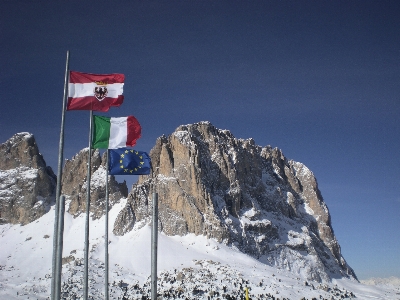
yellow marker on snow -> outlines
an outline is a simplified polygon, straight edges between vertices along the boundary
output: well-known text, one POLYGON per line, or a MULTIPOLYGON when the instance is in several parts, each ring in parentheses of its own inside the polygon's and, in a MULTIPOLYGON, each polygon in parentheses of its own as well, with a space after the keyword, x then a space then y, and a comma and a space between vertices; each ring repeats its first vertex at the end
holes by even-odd
POLYGON ((249 296, 248 289, 246 286, 245 290, 245 294, 246 300, 249 300, 249 296))

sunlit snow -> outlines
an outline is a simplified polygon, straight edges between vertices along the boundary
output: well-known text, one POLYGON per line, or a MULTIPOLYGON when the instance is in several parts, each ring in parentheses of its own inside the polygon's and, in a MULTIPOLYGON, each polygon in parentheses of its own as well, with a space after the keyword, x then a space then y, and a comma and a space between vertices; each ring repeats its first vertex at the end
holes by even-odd
MULTIPOLYGON (((249 286, 251 299, 257 299, 256 295, 272 295, 276 297, 289 299, 314 298, 337 299, 346 293, 352 292, 359 299, 399 299, 399 287, 365 285, 349 279, 333 279, 331 283, 323 283, 307 282, 302 275, 274 268, 238 251, 234 246, 228 246, 202 236, 191 234, 184 236, 168 236, 159 233, 158 261, 159 291, 168 295, 169 291, 182 291, 182 295, 189 295, 188 299, 216 299, 224 294, 228 295, 244 295, 244 288, 249 286)), ((6 224, 0 226, 0 299, 46 299, 50 293, 54 210, 50 211, 38 220, 24 226, 6 224)), ((149 293, 151 229, 149 225, 136 224, 133 230, 122 236, 115 236, 110 232, 110 286, 111 299, 121 298, 124 293, 132 299, 141 299, 142 293, 149 293)), ((82 294, 82 262, 84 245, 84 213, 76 218, 66 212, 65 223, 63 257, 73 256, 74 260, 63 265, 63 276, 64 288, 69 287, 70 293, 82 294)), ((102 299, 104 295, 104 217, 90 222, 90 294, 96 299, 102 299)), ((125 205, 127 199, 123 199, 110 210, 110 228, 114 223, 118 213, 125 205)), ((305 235, 298 232, 290 231, 288 243, 293 245, 306 242, 305 235)), ((293 256, 290 263, 297 263, 293 256)), ((249 217, 256 212, 248 211, 249 217)))

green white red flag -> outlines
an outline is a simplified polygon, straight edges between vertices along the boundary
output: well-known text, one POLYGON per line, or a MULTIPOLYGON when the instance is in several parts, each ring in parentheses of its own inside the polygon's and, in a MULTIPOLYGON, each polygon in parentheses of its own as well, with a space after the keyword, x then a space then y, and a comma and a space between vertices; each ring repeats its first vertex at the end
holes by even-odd
POLYGON ((88 110, 107 112, 111 106, 119 107, 123 102, 124 96, 122 95, 125 76, 122 74, 93 74, 70 71, 68 90, 68 97, 67 110, 88 110))
POLYGON ((93 131, 92 148, 97 149, 114 149, 126 147, 132 147, 136 145, 136 141, 141 137, 141 125, 134 116, 122 117, 116 117, 118 118, 111 117, 97 116, 93 116, 93 131))

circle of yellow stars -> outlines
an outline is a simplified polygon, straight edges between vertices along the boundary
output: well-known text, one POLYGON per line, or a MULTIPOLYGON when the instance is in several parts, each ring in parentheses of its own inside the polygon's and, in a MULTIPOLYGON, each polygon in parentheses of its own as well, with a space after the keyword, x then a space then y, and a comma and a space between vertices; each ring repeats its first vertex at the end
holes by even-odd
POLYGON ((142 168, 143 163, 144 165, 143 156, 138 154, 140 153, 139 152, 134 150, 126 150, 119 156, 121 157, 120 161, 119 161, 121 165, 120 166, 121 169, 124 169, 124 173, 129 173, 127 172, 133 173, 133 171, 138 171, 138 169, 142 168), (129 169, 124 167, 123 164, 123 159, 127 153, 128 155, 129 153, 130 152, 135 154, 143 161, 140 161, 140 165, 139 166, 134 168, 135 169, 129 169))

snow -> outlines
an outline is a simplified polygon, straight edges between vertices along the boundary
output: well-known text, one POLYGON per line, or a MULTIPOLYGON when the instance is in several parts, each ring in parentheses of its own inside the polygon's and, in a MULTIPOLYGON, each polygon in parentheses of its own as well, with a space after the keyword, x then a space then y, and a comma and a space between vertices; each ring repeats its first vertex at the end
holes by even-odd
POLYGON ((314 212, 308 204, 309 203, 305 202, 303 203, 304 207, 303 207, 305 212, 310 215, 312 216, 316 214, 314 212))
MULTIPOLYGON (((17 182, 25 182, 28 184, 25 186, 30 186, 34 184, 31 180, 37 178, 38 174, 38 169, 31 168, 27 167, 20 167, 15 169, 5 170, 0 170, 0 197, 9 201, 10 201, 15 193, 19 191, 20 187, 18 187, 17 182)), ((37 199, 40 200, 42 199, 37 199)))
POLYGON ((295 171, 295 175, 298 177, 304 177, 308 179, 314 176, 311 170, 309 169, 302 163, 291 160, 290 161, 291 165, 292 164, 295 171))
POLYGON ((283 180, 282 176, 280 174, 280 169, 278 165, 273 162, 273 164, 272 162, 274 174, 276 174, 279 179, 282 180, 283 180))
POLYGON ((105 186, 106 184, 105 177, 106 179, 106 171, 105 167, 101 166, 99 166, 99 168, 92 174, 90 182, 91 187, 91 191, 95 191, 99 187, 105 186))
POLYGON ((21 132, 14 135, 9 139, 4 143, 6 143, 14 145, 14 144, 18 144, 19 141, 23 139, 26 140, 30 139, 30 138, 34 135, 28 132, 21 132))
POLYGON ((387 285, 400 286, 400 278, 394 277, 390 277, 386 278, 372 278, 365 280, 360 281, 365 284, 372 285, 387 285))
POLYGON ((169 177, 162 174, 158 174, 157 177, 157 181, 162 182, 160 183, 165 183, 169 181, 175 181, 178 179, 175 177, 169 177))
POLYGON ((195 149, 195 145, 192 141, 191 138, 192 138, 190 133, 187 131, 176 131, 172 134, 176 137, 177 137, 181 144, 189 146, 191 149, 195 149))
POLYGON ((0 170, 0 181, 5 182, 0 187, 0 189, 4 189, 3 185, 7 184, 8 183, 12 183, 16 181, 18 177, 21 178, 30 179, 34 179, 37 177, 38 169, 26 167, 21 167, 17 168, 8 170, 0 170))
MULTIPOLYGON (((256 259, 239 251, 235 244, 230 245, 199 235, 167 236, 163 233, 159 233, 158 260, 159 291, 166 297, 171 294, 174 300, 177 292, 187 299, 206 299, 210 296, 215 299, 241 299, 245 287, 250 287, 250 299, 259 299, 258 295, 265 295, 264 299, 313 299, 338 299, 342 298, 373 299, 400 299, 399 285, 390 285, 386 282, 373 285, 362 284, 353 279, 343 279, 317 278, 325 267, 314 253, 304 250, 312 242, 307 227, 293 224, 285 216, 262 210, 256 202, 238 218, 229 215, 220 196, 214 196, 214 203, 219 211, 226 216, 225 225, 242 223, 242 227, 279 230, 281 237, 272 249, 280 254, 275 256, 262 256, 256 259), (308 280, 311 275, 317 281, 308 280)), ((50 293, 54 213, 53 209, 36 221, 24 226, 5 224, 0 226, 0 299, 47 299, 50 293)), ((126 205, 128 199, 121 199, 110 210, 109 254, 111 299, 121 299, 124 294, 129 299, 139 299, 143 296, 148 297, 151 265, 151 226, 144 221, 135 223, 131 231, 122 236, 114 236, 112 229, 119 213, 126 205)), ((73 295, 82 295, 85 215, 81 214, 75 218, 66 212, 65 220, 63 257, 69 260, 63 266, 63 291, 68 292, 67 299, 74 299, 73 295)), ((99 219, 90 221, 89 273, 90 293, 93 299, 104 299, 104 240, 105 216, 99 219)), ((273 163, 272 173, 262 170, 262 180, 268 195, 274 196, 286 192, 286 200, 290 205, 295 203, 301 218, 310 218, 315 214, 306 201, 301 201, 277 183, 274 174, 282 180, 283 173, 279 165, 273 163)), ((222 141, 230 138, 230 131, 221 131, 229 136, 214 140, 216 145, 211 160, 221 163, 225 160, 223 153, 227 154, 230 164, 237 164, 242 157, 241 148, 230 146, 230 142, 222 141)), ((4 193, 13 193, 10 188, 19 177, 33 178, 38 175, 30 168, 0 171, 0 190, 4 193)), ((182 142, 196 151, 197 137, 186 130, 177 130, 172 134, 182 142)), ((101 166, 91 177, 91 189, 105 185, 105 169, 101 166)), ((301 163, 290 161, 298 178, 313 178, 312 172, 301 163)), ((179 180, 179 172, 184 172, 187 167, 183 164, 173 171, 178 177, 171 177, 159 174, 156 179, 162 183, 179 180)), ((234 196, 243 193, 243 197, 252 197, 243 192, 240 185, 233 184, 226 192, 234 196)), ((245 140, 239 139, 239 146, 245 148, 255 143, 252 139, 245 140)), ((211 226, 214 221, 204 214, 204 226, 211 226)), ((256 237, 256 242, 262 243, 266 236, 261 234, 256 237)), ((38 199, 39 204, 45 199, 38 199)))
MULTIPOLYGON (((323 297, 331 299, 333 292, 343 295, 346 291, 354 293, 358 299, 400 299, 399 287, 387 285, 377 286, 363 284, 347 279, 335 279, 329 284, 321 284, 313 282, 307 282, 301 274, 295 274, 287 270, 278 270, 240 252, 236 248, 221 244, 214 240, 192 234, 184 236, 170 236, 160 233, 158 248, 158 271, 160 286, 164 291, 170 290, 186 289, 191 291, 191 299, 207 299, 209 289, 221 293, 240 293, 246 286, 250 287, 250 296, 263 293, 289 299, 300 299, 304 296, 308 299, 323 297), (182 282, 176 279, 179 273, 183 276, 182 282)), ((24 226, 6 224, 0 226, 0 299, 45 299, 49 296, 53 239, 53 231, 54 209, 38 220, 24 226)), ((150 253, 151 237, 151 227, 137 224, 133 230, 123 236, 115 236, 110 232, 109 256, 110 266, 110 283, 123 281, 130 288, 131 295, 135 295, 133 287, 137 284, 144 287, 148 285, 151 267, 150 253)), ((104 217, 90 222, 90 292, 96 300, 103 298, 104 272, 104 217)), ((77 261, 83 260, 84 238, 84 213, 76 218, 66 213, 65 222, 63 257, 73 255, 77 261)), ((63 265, 63 282, 79 282, 82 278, 82 266, 76 266, 72 262, 63 265)), ((304 243, 304 234, 290 230, 287 242, 294 245, 304 243)), ((126 199, 123 199, 110 210, 110 225, 114 224, 117 214, 126 205, 126 199)), ((111 299, 115 299, 123 294, 123 289, 113 285, 111 299)), ((302 260, 288 259, 287 263, 300 264, 302 260)), ((252 210, 245 214, 251 217, 256 212, 252 210)), ((83 288, 78 283, 77 294, 83 288)))

